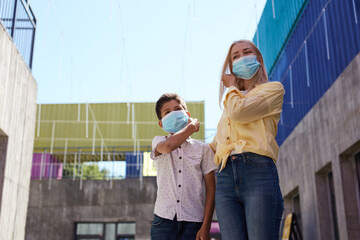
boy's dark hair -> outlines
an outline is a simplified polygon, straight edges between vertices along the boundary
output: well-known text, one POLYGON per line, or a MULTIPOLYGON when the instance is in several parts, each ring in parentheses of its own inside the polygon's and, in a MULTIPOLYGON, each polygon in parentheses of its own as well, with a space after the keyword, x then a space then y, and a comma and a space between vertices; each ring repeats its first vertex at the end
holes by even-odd
POLYGON ((178 102, 184 109, 186 111, 187 111, 187 107, 185 102, 180 96, 175 93, 165 93, 160 97, 156 103, 156 113, 159 120, 161 119, 161 110, 163 105, 168 102, 172 100, 174 100, 178 102))

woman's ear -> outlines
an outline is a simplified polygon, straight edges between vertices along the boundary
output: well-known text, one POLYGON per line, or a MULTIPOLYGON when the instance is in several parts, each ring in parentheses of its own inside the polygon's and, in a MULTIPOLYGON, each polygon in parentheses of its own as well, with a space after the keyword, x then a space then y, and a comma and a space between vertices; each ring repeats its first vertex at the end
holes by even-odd
POLYGON ((262 56, 257 56, 257 61, 263 66, 264 65, 262 56))
POLYGON ((162 128, 163 128, 161 120, 159 120, 158 123, 158 125, 162 128))
POLYGON ((190 113, 188 112, 186 112, 189 117, 190 117, 190 113))

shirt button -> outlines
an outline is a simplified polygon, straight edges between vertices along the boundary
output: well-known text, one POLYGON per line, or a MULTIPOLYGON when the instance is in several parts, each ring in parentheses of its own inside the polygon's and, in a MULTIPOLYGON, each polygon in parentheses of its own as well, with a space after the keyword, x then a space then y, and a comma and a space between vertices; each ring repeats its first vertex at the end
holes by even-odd
POLYGON ((182 159, 182 157, 179 157, 179 159, 182 159))
POLYGON ((181 185, 178 185, 178 187, 181 187, 181 185))
POLYGON ((229 137, 227 137, 227 140, 229 140, 229 137))
POLYGON ((181 200, 177 200, 178 204, 180 201, 181 200))
POLYGON ((179 170, 179 173, 181 173, 181 170, 179 170))
POLYGON ((230 123, 228 123, 228 126, 230 126, 230 123))

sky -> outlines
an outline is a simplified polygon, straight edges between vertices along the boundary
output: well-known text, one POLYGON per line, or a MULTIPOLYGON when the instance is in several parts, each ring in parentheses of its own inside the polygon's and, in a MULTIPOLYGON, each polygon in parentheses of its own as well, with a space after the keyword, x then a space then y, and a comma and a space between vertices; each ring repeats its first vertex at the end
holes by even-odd
POLYGON ((232 42, 241 39, 252 39, 256 31, 256 26, 261 16, 266 0, 105 0, 99 1, 91 0, 28 0, 36 17, 37 22, 34 55, 32 72, 38 84, 38 93, 37 102, 41 104, 64 103, 148 102, 155 102, 164 92, 176 92, 187 101, 205 101, 205 106, 205 130, 206 143, 211 141, 221 114, 218 101, 220 74, 228 49, 232 42))

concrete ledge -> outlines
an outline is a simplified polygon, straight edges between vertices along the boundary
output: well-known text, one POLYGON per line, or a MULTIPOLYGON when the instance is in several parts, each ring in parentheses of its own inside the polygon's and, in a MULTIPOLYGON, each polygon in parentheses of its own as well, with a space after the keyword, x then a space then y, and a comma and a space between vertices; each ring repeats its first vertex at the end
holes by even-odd
POLYGON ((12 40, 2 25, 0 24, 0 107, 0 129, 8 136, 5 163, 0 214, 0 233, 1 239, 22 240, 25 235, 25 228, 29 190, 30 178, 32 159, 32 153, 34 138, 36 107, 37 85, 35 80, 32 76, 30 70, 12 41, 12 40))

